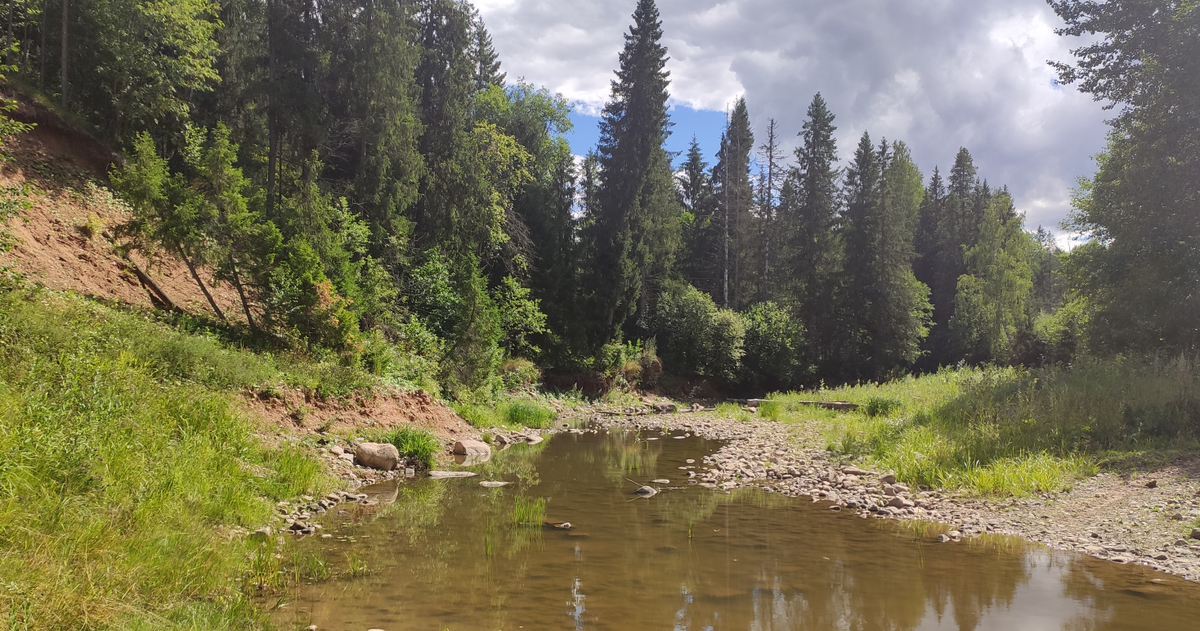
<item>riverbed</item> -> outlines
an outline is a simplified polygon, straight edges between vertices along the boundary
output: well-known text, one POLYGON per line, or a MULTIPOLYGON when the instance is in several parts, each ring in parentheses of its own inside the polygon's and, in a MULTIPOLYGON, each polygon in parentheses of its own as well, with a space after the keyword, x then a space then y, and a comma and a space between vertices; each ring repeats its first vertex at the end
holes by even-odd
POLYGON ((282 627, 355 630, 660 629, 692 630, 891 629, 1047 629, 1194 629, 1200 616, 1200 585, 1135 565, 1121 565, 1004 536, 987 535, 939 544, 946 527, 915 521, 863 519, 850 511, 830 511, 827 504, 751 488, 709 489, 690 478, 723 443, 680 434, 613 430, 608 432, 560 433, 537 445, 516 445, 471 468, 476 477, 388 482, 361 490, 379 501, 378 505, 331 510, 321 521, 324 536, 299 541, 300 552, 321 560, 332 576, 302 582, 273 614, 282 627), (531 525, 514 524, 514 507, 545 501, 545 512, 531 525), (648 498, 634 493, 643 484, 658 491, 648 498), (480 481, 509 482, 507 487, 483 488, 480 481))

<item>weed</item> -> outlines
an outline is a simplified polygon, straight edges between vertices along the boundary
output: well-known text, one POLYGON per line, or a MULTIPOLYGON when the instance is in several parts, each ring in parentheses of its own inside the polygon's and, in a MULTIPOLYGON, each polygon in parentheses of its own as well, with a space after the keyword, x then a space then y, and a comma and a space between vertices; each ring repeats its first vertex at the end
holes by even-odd
POLYGON ((550 408, 529 400, 514 400, 502 404, 499 408, 500 415, 504 422, 514 425, 519 425, 532 428, 543 429, 549 427, 556 418, 555 412, 550 408))
POLYGON ((718 415, 744 422, 748 422, 753 420, 753 416, 736 403, 723 402, 716 405, 715 411, 718 415))
POLYGON ((382 441, 394 445, 402 456, 415 460, 426 468, 432 468, 443 448, 439 439, 428 431, 404 427, 394 429, 383 434, 382 441))
POLYGON ((784 410, 784 406, 780 401, 774 400, 765 400, 760 403, 757 411, 759 416, 765 420, 778 421, 782 419, 784 410))
POLYGON ((896 398, 880 396, 872 396, 867 399, 866 403, 862 408, 865 415, 871 417, 888 416, 901 408, 903 404, 902 401, 896 398))
POLYGON ((531 498, 523 496, 516 497, 512 514, 512 521, 516 526, 535 527, 540 527, 544 521, 547 501, 546 498, 531 498))

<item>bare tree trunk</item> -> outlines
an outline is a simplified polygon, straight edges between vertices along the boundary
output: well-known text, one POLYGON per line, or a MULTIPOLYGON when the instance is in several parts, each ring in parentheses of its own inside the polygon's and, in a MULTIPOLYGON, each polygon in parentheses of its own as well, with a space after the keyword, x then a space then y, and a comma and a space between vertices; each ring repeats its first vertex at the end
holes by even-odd
POLYGON ((258 330, 257 326, 254 321, 243 285, 240 280, 240 276, 237 270, 236 262, 231 251, 229 255, 230 268, 232 272, 234 286, 237 290, 250 329, 254 331, 258 330))
POLYGON ((187 255, 182 246, 177 246, 178 252, 188 268, 193 278, 201 290, 208 302, 210 306, 219 318, 227 324, 229 323, 226 317, 218 306, 199 276, 197 271, 191 260, 187 255))
POLYGON ((268 168, 266 212, 268 218, 272 218, 276 196, 276 168, 278 148, 278 139, 276 104, 276 83, 275 28, 275 0, 267 0, 268 59, 268 168))
POLYGON ((126 259, 126 263, 135 274, 144 287, 150 292, 152 301, 160 303, 162 307, 170 311, 181 313, 183 312, 155 282, 132 261, 126 259))
POLYGON ((61 89, 60 106, 65 110, 67 105, 68 91, 68 71, 69 27, 68 0, 62 0, 61 41, 61 62, 60 85, 61 89))

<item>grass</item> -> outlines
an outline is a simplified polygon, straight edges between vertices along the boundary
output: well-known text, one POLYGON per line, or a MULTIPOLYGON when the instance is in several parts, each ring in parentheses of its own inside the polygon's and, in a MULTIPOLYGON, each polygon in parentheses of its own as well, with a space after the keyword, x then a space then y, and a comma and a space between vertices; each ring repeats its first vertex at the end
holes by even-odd
POLYGON ((433 467, 437 456, 443 450, 440 440, 428 431, 404 427, 390 430, 381 436, 381 441, 393 444, 403 457, 414 459, 428 469, 433 467))
POLYGON ((286 443, 277 447, 262 445, 232 392, 280 374, 272 359, 229 348, 212 339, 186 336, 148 317, 49 292, 22 293, 0 293, 0 507, 0 629, 255 629, 269 626, 249 600, 257 587, 276 588, 280 571, 271 540, 260 544, 233 531, 254 529, 268 522, 275 501, 332 489, 336 483, 303 448, 286 443))
POLYGON ((726 402, 716 404, 715 411, 718 415, 744 422, 748 422, 753 420, 753 415, 745 410, 738 404, 726 402))
POLYGON ((780 415, 782 421, 817 419, 827 426, 830 449, 846 455, 862 457, 875 467, 891 470, 911 485, 965 490, 982 495, 1024 495, 1067 488, 1078 478, 1094 474, 1102 462, 1127 462, 1135 453, 1195 451, 1200 430, 1200 367, 1187 358, 1142 360, 1082 361, 1070 367, 961 369, 891 382, 772 396, 787 410, 780 415), (800 405, 799 400, 845 400, 861 404, 858 413, 836 413, 800 405))
POLYGON ((527 398, 507 399, 495 404, 464 402, 453 403, 453 408, 458 415, 477 428, 513 427, 527 427, 537 429, 544 429, 550 427, 558 416, 552 408, 534 399, 527 398))
POLYGON ((540 527, 544 521, 546 510, 547 498, 531 498, 523 496, 519 496, 515 498, 514 507, 512 513, 512 521, 516 526, 535 527, 540 527))

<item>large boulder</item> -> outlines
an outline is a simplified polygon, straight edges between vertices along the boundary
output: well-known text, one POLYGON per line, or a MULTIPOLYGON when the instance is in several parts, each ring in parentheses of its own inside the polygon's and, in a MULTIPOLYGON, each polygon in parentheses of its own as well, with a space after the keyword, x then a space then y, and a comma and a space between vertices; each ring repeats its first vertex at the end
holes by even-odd
POLYGON ((490 446, 486 443, 480 441, 469 439, 464 439, 456 442, 453 448, 453 454, 464 456, 483 456, 491 454, 490 446))
POLYGON ((360 443, 355 448, 355 458, 358 464, 362 466, 385 471, 390 471, 400 466, 401 462, 399 452, 394 445, 386 443, 360 443))

